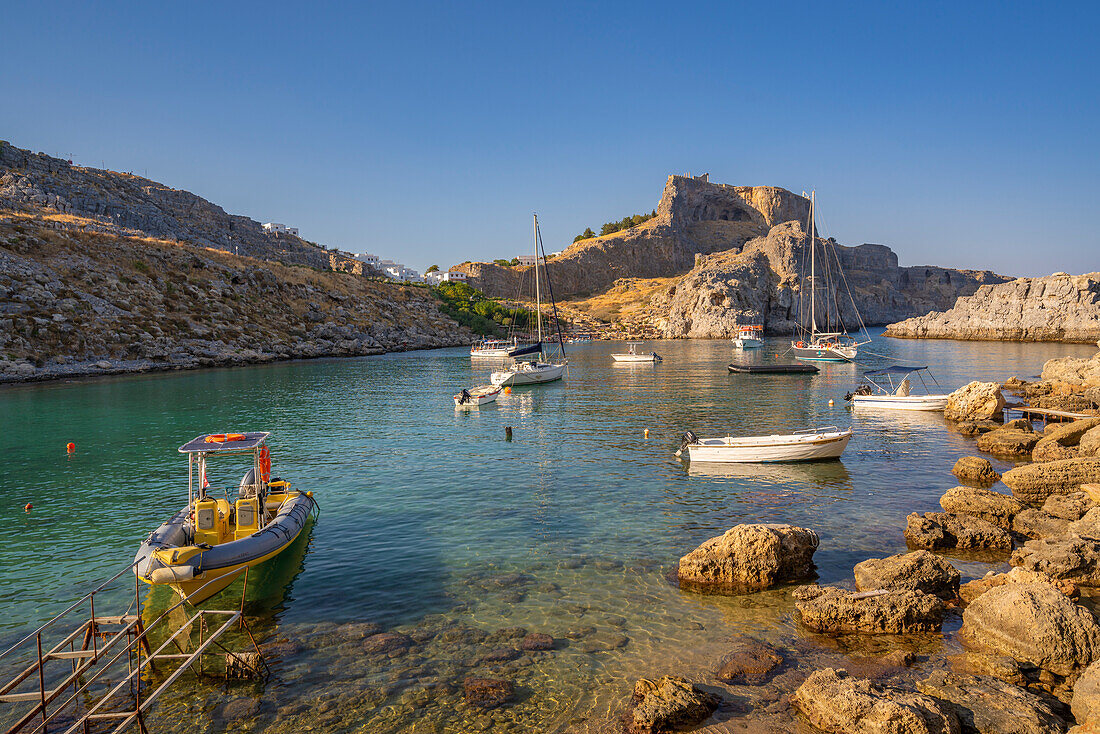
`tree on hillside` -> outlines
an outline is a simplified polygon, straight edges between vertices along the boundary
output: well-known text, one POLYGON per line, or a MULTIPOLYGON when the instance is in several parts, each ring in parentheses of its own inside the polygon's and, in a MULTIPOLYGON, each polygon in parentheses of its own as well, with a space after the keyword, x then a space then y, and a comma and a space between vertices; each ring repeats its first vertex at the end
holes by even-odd
POLYGON ((509 267, 512 263, 505 259, 499 258, 492 261, 496 264, 505 267, 509 267))
POLYGON ((520 264, 518 258, 514 256, 509 263, 510 266, 517 266, 520 264))
POLYGON ((573 240, 574 243, 583 240, 593 238, 596 236, 595 232, 589 227, 584 230, 583 233, 575 237, 573 240))
POLYGON ((433 264, 429 266, 425 272, 425 273, 429 273, 436 272, 440 269, 438 265, 433 264))

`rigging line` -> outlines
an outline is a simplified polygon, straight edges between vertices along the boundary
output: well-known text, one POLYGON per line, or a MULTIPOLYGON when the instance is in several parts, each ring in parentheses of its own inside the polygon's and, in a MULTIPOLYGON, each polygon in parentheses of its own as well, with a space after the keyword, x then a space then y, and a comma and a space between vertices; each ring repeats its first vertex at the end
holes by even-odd
MULTIPOLYGON (((860 354, 865 354, 878 357, 898 363, 903 363, 907 362, 911 365, 920 365, 922 362, 900 358, 893 355, 888 355, 876 353, 866 349, 860 350, 860 354)), ((870 366, 869 364, 864 366, 870 366)))
POLYGON ((546 263, 545 251, 541 235, 541 231, 536 219, 535 223, 537 244, 536 259, 537 259, 541 250, 543 260, 549 294, 551 298, 553 316, 558 336, 559 348, 563 358, 566 356, 564 344, 564 340, 561 333, 561 325, 556 306, 556 302, 553 294, 552 285, 546 263))
MULTIPOLYGON (((868 339, 870 342, 870 337, 866 330, 866 326, 863 321, 862 317, 857 307, 849 284, 846 277, 841 276, 846 290, 860 326, 860 330, 868 339)), ((834 248, 833 254, 837 261, 838 270, 840 267, 839 257, 834 248)))

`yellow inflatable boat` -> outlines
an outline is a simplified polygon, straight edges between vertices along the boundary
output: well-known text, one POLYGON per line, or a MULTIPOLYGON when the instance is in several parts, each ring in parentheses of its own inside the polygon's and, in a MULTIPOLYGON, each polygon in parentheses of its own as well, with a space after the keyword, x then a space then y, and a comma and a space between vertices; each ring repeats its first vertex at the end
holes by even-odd
POLYGON ((148 536, 135 556, 136 572, 141 580, 152 585, 168 585, 193 604, 198 604, 227 587, 245 568, 258 565, 274 557, 291 545, 305 527, 316 505, 311 493, 293 490, 289 482, 271 476, 270 450, 264 445, 270 434, 266 432, 203 434, 178 449, 188 457, 188 504, 148 536), (251 464, 239 483, 235 497, 231 497, 228 489, 216 490, 210 485, 207 463, 211 457, 249 458, 251 464))

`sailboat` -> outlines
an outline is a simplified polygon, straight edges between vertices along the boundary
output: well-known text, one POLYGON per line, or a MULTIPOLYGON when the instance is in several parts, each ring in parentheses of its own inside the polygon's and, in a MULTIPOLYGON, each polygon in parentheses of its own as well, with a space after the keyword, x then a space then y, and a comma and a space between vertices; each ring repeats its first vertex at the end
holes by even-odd
MULTIPOLYGON (((545 269, 549 295, 551 300, 557 337, 553 342, 560 351, 560 356, 554 359, 547 356, 545 352, 540 350, 538 361, 524 361, 516 360, 510 368, 492 373, 490 380, 496 386, 512 386, 536 384, 554 381, 562 378, 567 365, 561 331, 548 270, 545 269)), ((545 266, 544 248, 540 255, 541 237, 536 213, 534 217, 535 281, 537 341, 541 346, 543 340, 539 267, 540 259, 545 266)))
POLYGON ((806 361, 833 362, 850 362, 855 360, 860 345, 868 343, 870 339, 860 342, 848 334, 841 320, 840 311, 831 277, 834 272, 847 291, 861 328, 861 332, 866 333, 834 248, 825 243, 822 248, 823 261, 821 265, 825 281, 824 296, 824 310, 825 330, 819 330, 817 302, 818 296, 818 270, 815 215, 816 211, 815 193, 811 193, 808 234, 810 259, 809 294, 809 324, 805 324, 802 290, 799 299, 800 322, 797 339, 792 341, 791 347, 795 358, 806 361))

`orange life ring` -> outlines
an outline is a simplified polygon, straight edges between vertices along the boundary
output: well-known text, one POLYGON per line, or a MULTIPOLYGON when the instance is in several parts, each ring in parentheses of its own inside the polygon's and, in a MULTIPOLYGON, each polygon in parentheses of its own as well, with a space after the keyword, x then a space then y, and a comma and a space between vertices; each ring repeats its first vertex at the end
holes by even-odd
POLYGON ((805 347, 805 343, 802 341, 798 341, 795 346, 798 348, 803 348, 805 347))
POLYGON ((261 479, 264 484, 269 483, 271 472, 271 464, 270 451, 268 447, 264 447, 260 453, 260 469, 261 479))
POLYGON ((226 434, 212 434, 207 436, 204 440, 207 443, 218 443, 233 442, 245 440, 246 436, 242 433, 230 433, 226 434))

